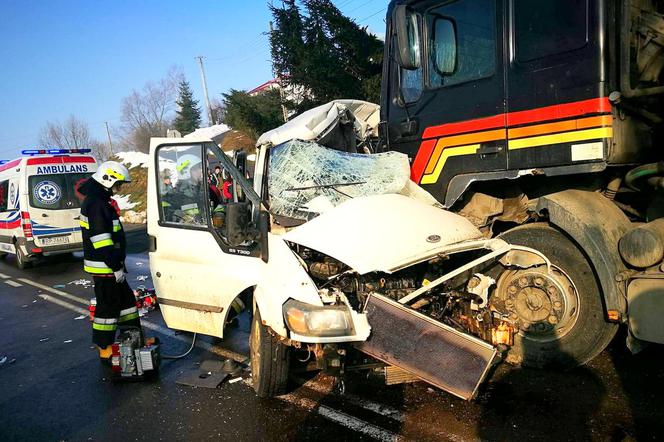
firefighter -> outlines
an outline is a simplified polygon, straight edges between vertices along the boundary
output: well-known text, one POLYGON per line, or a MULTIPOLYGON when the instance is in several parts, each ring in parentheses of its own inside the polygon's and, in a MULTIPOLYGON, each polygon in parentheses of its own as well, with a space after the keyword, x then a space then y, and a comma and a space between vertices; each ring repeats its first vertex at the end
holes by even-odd
POLYGON ((83 238, 84 256, 84 270, 93 276, 94 288, 97 303, 92 328, 92 341, 99 349, 99 357, 107 362, 111 356, 111 345, 115 340, 116 332, 119 326, 130 326, 141 327, 134 294, 126 279, 125 259, 126 255, 126 241, 118 211, 114 206, 111 197, 123 183, 131 181, 128 169, 123 165, 114 161, 108 161, 101 164, 96 172, 78 189, 85 197, 81 207, 80 224, 83 238))

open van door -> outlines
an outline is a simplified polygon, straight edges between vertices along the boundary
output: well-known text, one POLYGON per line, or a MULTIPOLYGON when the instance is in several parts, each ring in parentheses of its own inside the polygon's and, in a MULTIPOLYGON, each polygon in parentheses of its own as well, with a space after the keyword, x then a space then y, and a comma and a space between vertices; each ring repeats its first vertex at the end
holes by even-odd
POLYGON ((261 240, 267 233, 258 228, 260 215, 260 200, 244 177, 234 166, 230 159, 212 142, 202 139, 167 139, 152 139, 150 153, 151 159, 148 183, 148 231, 150 238, 150 268, 164 318, 169 327, 221 337, 230 309, 242 304, 234 301, 242 292, 256 284, 264 263, 260 257, 268 251, 261 240), (218 164, 242 191, 242 199, 235 195, 228 198, 207 180, 210 173, 218 164))

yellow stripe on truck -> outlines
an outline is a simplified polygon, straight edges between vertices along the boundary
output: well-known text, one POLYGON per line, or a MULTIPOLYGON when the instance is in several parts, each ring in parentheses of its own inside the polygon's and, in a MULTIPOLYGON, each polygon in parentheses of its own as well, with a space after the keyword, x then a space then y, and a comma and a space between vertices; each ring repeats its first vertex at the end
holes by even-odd
POLYGON ((588 140, 608 138, 612 137, 612 127, 604 127, 602 128, 590 129, 563 133, 511 140, 508 143, 509 150, 514 150, 532 147, 542 146, 588 140))

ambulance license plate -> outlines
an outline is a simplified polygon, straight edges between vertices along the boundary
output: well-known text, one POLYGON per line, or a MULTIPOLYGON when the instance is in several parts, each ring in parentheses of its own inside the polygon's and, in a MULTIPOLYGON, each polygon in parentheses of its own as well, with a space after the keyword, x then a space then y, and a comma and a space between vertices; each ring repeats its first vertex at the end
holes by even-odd
POLYGON ((66 236, 58 236, 44 237, 40 238, 43 246, 57 245, 68 244, 70 241, 69 235, 64 235, 66 236))

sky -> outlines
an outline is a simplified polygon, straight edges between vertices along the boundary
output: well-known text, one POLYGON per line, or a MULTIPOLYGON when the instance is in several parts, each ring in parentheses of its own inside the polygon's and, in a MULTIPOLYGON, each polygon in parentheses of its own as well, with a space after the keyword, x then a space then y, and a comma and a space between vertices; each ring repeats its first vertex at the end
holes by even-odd
MULTIPOLYGON (((203 55, 210 99, 217 98, 230 89, 250 90, 272 78, 268 38, 266 34, 271 17, 266 0, 143 0, 139 1, 121 0, 99 1, 87 0, 0 0, 0 159, 10 159, 19 156, 22 149, 38 147, 39 133, 47 122, 62 122, 72 115, 87 122, 93 137, 107 141, 105 122, 110 126, 112 135, 120 126, 121 100, 135 90, 140 90, 145 83, 162 79, 173 65, 182 69, 203 111, 204 101, 198 64, 194 57, 203 55)), ((384 18, 388 0, 333 0, 343 13, 382 38, 384 34, 384 18)), ((280 0, 272 0, 278 6, 280 0)))

